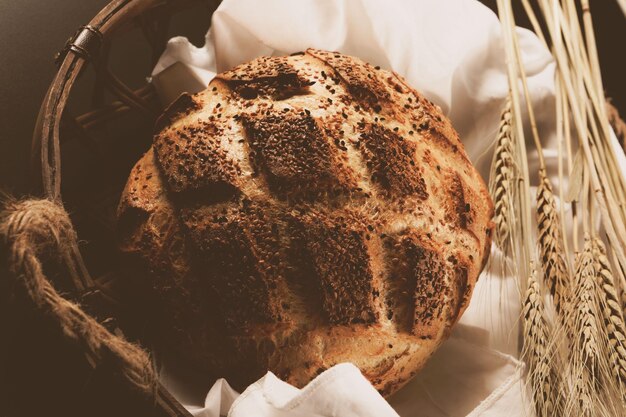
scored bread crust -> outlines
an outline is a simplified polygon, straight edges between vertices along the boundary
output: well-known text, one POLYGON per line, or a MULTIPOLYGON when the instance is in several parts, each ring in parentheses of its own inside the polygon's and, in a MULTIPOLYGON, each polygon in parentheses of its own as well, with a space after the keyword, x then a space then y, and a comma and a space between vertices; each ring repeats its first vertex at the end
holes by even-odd
POLYGON ((164 350, 199 365, 214 377, 224 377, 240 390, 270 370, 294 386, 302 387, 323 370, 340 362, 353 362, 383 395, 390 395, 410 379, 446 337, 466 307, 477 278, 488 257, 491 240, 493 205, 482 179, 471 164, 456 133, 439 108, 410 87, 401 76, 339 53, 311 49, 285 57, 262 57, 218 75, 202 93, 180 96, 157 121, 153 146, 133 168, 118 208, 121 249, 139 262, 142 282, 154 293, 164 313, 159 329, 164 350))

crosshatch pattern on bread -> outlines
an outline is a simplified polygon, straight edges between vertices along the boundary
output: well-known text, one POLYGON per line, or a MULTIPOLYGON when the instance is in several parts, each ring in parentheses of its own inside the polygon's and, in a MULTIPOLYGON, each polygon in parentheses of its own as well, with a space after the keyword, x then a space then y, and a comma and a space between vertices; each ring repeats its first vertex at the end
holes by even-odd
POLYGON ((173 102, 157 122, 153 146, 133 168, 118 208, 122 250, 138 263, 142 282, 155 296, 163 318, 159 323, 163 350, 196 364, 215 377, 225 377, 240 390, 270 370, 295 386, 303 386, 322 371, 339 362, 353 362, 385 396, 393 393, 413 376, 445 338, 466 307, 479 274, 488 257, 491 239, 493 206, 484 183, 468 159, 457 134, 439 108, 410 87, 401 76, 339 53, 311 49, 285 57, 262 57, 218 75, 202 93, 185 95, 173 102))

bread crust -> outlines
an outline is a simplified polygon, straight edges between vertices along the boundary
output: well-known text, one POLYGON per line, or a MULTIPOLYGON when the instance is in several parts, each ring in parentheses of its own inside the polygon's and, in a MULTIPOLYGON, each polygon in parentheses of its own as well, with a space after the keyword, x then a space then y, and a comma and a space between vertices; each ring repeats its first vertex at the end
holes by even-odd
POLYGON ((466 307, 478 277, 488 257, 491 240, 493 205, 483 180, 471 164, 457 134, 439 108, 410 87, 402 77, 340 53, 312 49, 286 57, 262 57, 218 75, 204 92, 179 97, 157 121, 153 146, 133 168, 119 205, 121 250, 140 262, 144 287, 155 295, 168 317, 160 326, 163 351, 185 356, 215 377, 225 377, 240 390, 268 371, 301 388, 324 369, 341 362, 354 362, 384 395, 390 395, 410 379, 446 337, 466 307))

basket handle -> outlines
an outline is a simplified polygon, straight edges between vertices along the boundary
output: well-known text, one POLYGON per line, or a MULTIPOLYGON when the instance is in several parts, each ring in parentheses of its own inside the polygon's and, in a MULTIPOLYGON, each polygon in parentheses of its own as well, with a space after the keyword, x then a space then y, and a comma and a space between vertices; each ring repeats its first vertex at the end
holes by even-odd
MULTIPOLYGON (((61 203, 61 182, 60 139, 59 134, 61 119, 71 90, 85 64, 90 60, 95 60, 99 48, 115 30, 128 21, 137 18, 146 10, 168 2, 164 0, 113 0, 86 25, 81 27, 73 37, 69 39, 65 47, 57 56, 59 68, 44 98, 35 127, 32 146, 34 180, 37 187, 42 189, 45 198, 61 203)), ((143 100, 135 95, 117 79, 103 68, 99 67, 104 72, 113 92, 137 107, 150 108, 143 100)))
MULTIPOLYGON (((9 251, 9 264, 12 275, 22 278, 30 297, 40 310, 55 313, 63 310, 68 314, 56 317, 65 334, 85 344, 87 359, 94 368, 99 360, 98 349, 104 348, 117 354, 123 371, 133 385, 146 388, 145 381, 149 380, 154 389, 154 404, 162 415, 173 417, 191 417, 190 413, 157 381, 153 373, 147 371, 150 361, 145 352, 111 333, 78 307, 58 294, 44 275, 38 255, 42 242, 59 254, 78 288, 85 282, 91 281, 76 242, 76 234, 61 202, 60 122, 71 90, 85 64, 96 57, 98 50, 111 34, 125 23, 140 16, 146 10, 169 2, 166 0, 113 0, 86 25, 80 28, 57 57, 59 69, 44 98, 34 130, 32 146, 32 166, 36 183, 44 195, 43 200, 27 200, 21 203, 7 202, 0 224, 0 235, 24 256, 11 258, 13 252, 9 251), (36 229, 28 228, 27 233, 15 234, 15 227, 30 227, 34 224, 36 229), (36 241, 22 240, 18 236, 36 236, 36 241), (23 222, 30 218, 33 222, 23 222), (61 225, 62 229, 54 228, 61 225)), ((112 86, 112 91, 118 96, 123 96, 127 103, 139 107, 147 107, 141 98, 136 96, 103 67, 99 67, 112 86)))

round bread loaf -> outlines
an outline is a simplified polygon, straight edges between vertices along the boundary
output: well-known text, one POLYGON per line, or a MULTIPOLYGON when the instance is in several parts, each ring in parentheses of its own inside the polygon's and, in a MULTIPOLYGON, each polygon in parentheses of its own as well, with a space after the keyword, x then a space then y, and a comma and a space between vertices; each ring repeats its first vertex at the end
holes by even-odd
POLYGON ((339 53, 311 49, 285 57, 262 57, 218 75, 203 92, 179 97, 158 120, 152 147, 133 168, 119 206, 121 249, 139 261, 142 282, 152 291, 163 314, 159 324, 163 350, 192 361, 213 377, 223 377, 240 390, 270 370, 294 386, 302 387, 322 371, 340 362, 353 362, 384 396, 393 393, 413 376, 445 338, 466 307, 476 281, 488 257, 492 228, 492 203, 484 183, 468 158, 456 132, 438 107, 412 89, 401 76, 339 53))

